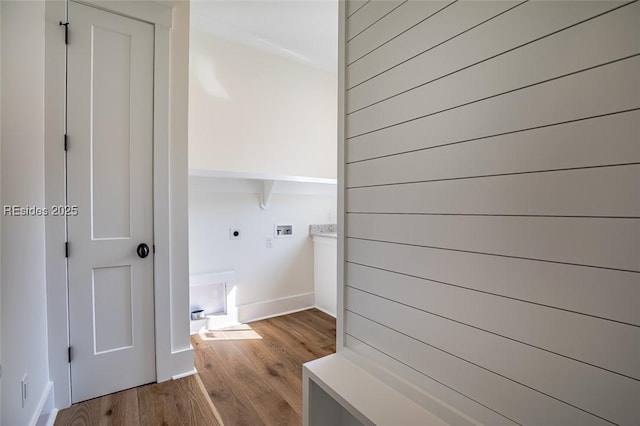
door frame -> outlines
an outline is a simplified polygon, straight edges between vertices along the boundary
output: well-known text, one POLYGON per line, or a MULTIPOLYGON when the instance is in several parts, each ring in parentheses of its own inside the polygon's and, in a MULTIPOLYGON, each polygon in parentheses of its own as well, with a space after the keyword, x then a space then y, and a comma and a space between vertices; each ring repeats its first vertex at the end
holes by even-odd
MULTIPOLYGON (((186 181, 186 164, 175 167, 176 148, 170 145, 171 91, 171 30, 174 11, 172 1, 116 1, 82 0, 76 2, 146 22, 154 25, 153 188, 154 242, 155 246, 154 265, 154 295, 156 378, 158 382, 193 373, 193 350, 189 344, 188 301, 188 261, 186 233, 187 225, 181 223, 182 215, 186 220, 186 201, 183 212, 177 211, 176 204, 183 202, 178 193, 172 194, 172 186, 181 190, 181 182, 178 177, 183 167, 186 181), (184 300, 184 320, 177 324, 172 310, 180 312, 184 300), (181 335, 184 322, 186 339, 181 335), (172 224, 176 235, 172 234, 172 224)), ((65 116, 66 70, 66 53, 63 28, 58 23, 67 21, 67 1, 47 0, 45 11, 45 205, 60 205, 65 203, 65 154, 62 148, 65 129, 65 116)), ((68 361, 69 332, 67 263, 64 254, 64 244, 67 234, 65 218, 48 216, 45 220, 47 269, 47 314, 49 345, 49 370, 54 386, 56 408, 65 408, 71 405, 70 365, 68 361)), ((183 154, 186 160, 186 141, 184 141, 183 154)), ((68 33, 73 37, 72 23, 68 33)))

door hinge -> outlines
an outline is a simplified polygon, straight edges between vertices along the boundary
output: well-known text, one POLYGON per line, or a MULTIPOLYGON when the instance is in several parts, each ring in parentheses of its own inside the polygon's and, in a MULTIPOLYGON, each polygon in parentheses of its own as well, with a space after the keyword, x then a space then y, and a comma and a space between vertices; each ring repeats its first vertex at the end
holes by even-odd
POLYGON ((71 363, 72 359, 72 348, 70 345, 68 348, 68 363, 71 363))
POLYGON ((65 242, 65 257, 68 258, 69 256, 69 242, 65 242))
POLYGON ((156 249, 155 244, 153 244, 152 247, 153 252, 155 255, 156 249))
POLYGON ((59 24, 60 26, 64 26, 65 36, 65 45, 68 45, 68 30, 69 22, 64 22, 60 21, 59 24))
POLYGON ((64 139, 64 151, 67 151, 68 147, 68 139, 67 134, 64 134, 63 141, 64 139))

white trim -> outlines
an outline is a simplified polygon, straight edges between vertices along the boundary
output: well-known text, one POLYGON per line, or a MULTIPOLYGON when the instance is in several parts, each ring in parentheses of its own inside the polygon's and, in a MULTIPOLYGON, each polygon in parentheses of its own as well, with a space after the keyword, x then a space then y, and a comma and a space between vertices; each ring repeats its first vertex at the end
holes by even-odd
POLYGON ((334 184, 338 183, 336 179, 307 176, 284 175, 265 173, 241 172, 230 171, 195 169, 189 169, 189 176, 194 176, 214 178, 254 179, 259 180, 287 181, 294 182, 311 183, 334 184))
MULTIPOLYGON (((354 357, 346 357, 342 354, 349 352, 346 348, 341 354, 334 354, 303 364, 303 391, 304 401, 303 424, 309 425, 313 396, 310 392, 311 382, 315 383, 330 397, 364 425, 392 424, 439 425, 455 424, 460 425, 478 425, 476 421, 444 405, 438 399, 429 399, 430 410, 390 386, 384 381, 365 370, 360 363, 365 359, 354 357)), ((327 408, 325 400, 323 407, 329 415, 335 412, 336 406, 327 408)), ((315 413, 313 419, 318 420, 315 413)))
POLYGON ((336 314, 332 313, 329 311, 317 305, 315 305, 314 308, 334 318, 338 317, 337 316, 336 314))
POLYGON ((170 1, 149 0, 143 1, 124 1, 102 0, 70 0, 72 1, 90 6, 99 9, 153 24, 171 28, 172 20, 172 6, 170 1))
POLYGON ((337 191, 337 187, 335 183, 309 182, 305 182, 290 180, 266 180, 249 178, 209 177, 192 175, 188 177, 189 185, 189 191, 194 191, 216 193, 240 193, 263 194, 265 190, 263 182, 275 182, 271 189, 272 194, 318 195, 336 196, 337 191))
POLYGON ((336 333, 336 349, 338 353, 343 349, 345 340, 344 327, 345 255, 346 215, 345 204, 346 185, 345 176, 346 145, 345 141, 346 133, 345 129, 346 63, 346 2, 342 0, 339 2, 338 21, 338 68, 337 72, 338 78, 338 116, 337 121, 338 125, 337 136, 338 141, 337 168, 338 182, 337 191, 337 278, 336 333))
POLYGON ((197 370, 194 367, 192 370, 179 374, 172 376, 172 380, 177 380, 182 378, 187 377, 198 374, 197 370))
POLYGON ((301 311, 314 307, 314 293, 303 294, 276 299, 238 306, 238 320, 243 323, 251 322, 301 311))
POLYGON ((54 426, 56 421, 57 415, 59 411, 58 409, 54 408, 49 415, 49 416, 45 425, 46 426, 54 426))
POLYGON ((154 244, 155 248, 154 259, 155 307, 156 367, 156 380, 161 381, 168 380, 172 374, 167 371, 170 367, 170 362, 167 356, 171 351, 171 316, 170 284, 171 268, 170 236, 168 232, 170 228, 170 187, 169 164, 169 132, 167 125, 169 118, 169 93, 168 89, 169 77, 169 51, 170 35, 167 29, 160 27, 155 27, 155 39, 156 45, 166 47, 159 52, 157 47, 154 61, 154 162, 153 178, 154 184, 154 244), (159 93, 155 92, 164 83, 166 88, 159 93))
MULTIPOLYGON (((45 1, 45 148, 45 205, 65 205, 65 181, 64 152, 61 147, 65 120, 65 109, 61 107, 65 101, 65 44, 60 32, 59 22, 67 21, 66 2, 58 1, 45 1)), ((66 224, 64 218, 49 215, 45 219, 45 235, 47 303, 47 329, 50 379, 54 382, 55 407, 64 408, 71 406, 70 369, 67 358, 67 349, 69 345, 67 267, 62 247, 66 237, 66 224)))
POLYGON ((46 422, 44 426, 52 426, 56 424, 56 419, 58 416, 58 410, 59 409, 55 408, 49 413, 49 417, 47 417, 47 424, 46 422))
POLYGON ((49 381, 44 389, 29 425, 33 426, 44 425, 51 425, 54 423, 51 419, 52 415, 54 421, 58 411, 54 407, 54 403, 53 382, 49 381))
MULTIPOLYGON (((164 381, 183 376, 191 375, 194 370, 194 349, 190 345, 189 347, 171 352, 170 359, 170 370, 165 371, 169 375, 164 381)), ((157 381, 161 383, 161 380, 157 381)))

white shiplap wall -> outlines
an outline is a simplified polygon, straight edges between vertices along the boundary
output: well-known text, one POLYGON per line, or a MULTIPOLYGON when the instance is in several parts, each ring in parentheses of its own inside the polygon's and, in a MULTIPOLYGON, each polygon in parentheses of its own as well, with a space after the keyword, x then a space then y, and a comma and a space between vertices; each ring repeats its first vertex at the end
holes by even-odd
POLYGON ((346 3, 344 189, 344 345, 484 424, 563 425, 640 425, 640 5, 637 1, 370 1, 350 1, 346 3))

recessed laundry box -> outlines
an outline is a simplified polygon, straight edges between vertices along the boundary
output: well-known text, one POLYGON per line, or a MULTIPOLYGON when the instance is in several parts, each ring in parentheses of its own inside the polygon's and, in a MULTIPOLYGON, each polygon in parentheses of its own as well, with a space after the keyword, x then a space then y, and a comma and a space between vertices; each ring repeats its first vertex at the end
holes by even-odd
POLYGON ((191 334, 195 334, 207 329, 211 330, 225 327, 237 324, 236 285, 236 274, 234 270, 225 270, 211 273, 195 274, 190 276, 190 312, 192 313, 191 328, 191 334))

